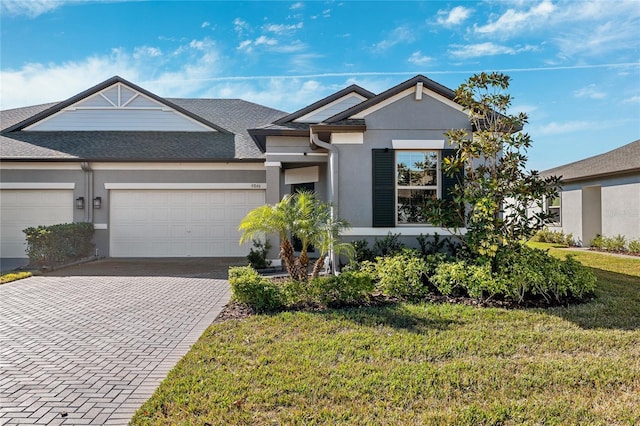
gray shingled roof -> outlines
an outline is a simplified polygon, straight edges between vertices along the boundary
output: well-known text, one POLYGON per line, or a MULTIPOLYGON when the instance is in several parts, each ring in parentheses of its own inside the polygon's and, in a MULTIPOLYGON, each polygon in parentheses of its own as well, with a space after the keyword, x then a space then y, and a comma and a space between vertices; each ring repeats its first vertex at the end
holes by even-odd
MULTIPOLYGON (((174 160, 187 161, 227 160, 240 159, 262 159, 264 155, 249 135, 247 129, 266 125, 287 114, 281 111, 238 99, 176 99, 168 98, 167 100, 190 112, 234 134, 227 134, 220 132, 83 132, 38 132, 18 131, 0 134, 0 158, 7 160, 55 160, 170 161, 174 160)), ((0 125, 3 130, 46 110, 58 103, 52 103, 21 108, 0 111, 0 125)))
POLYGON ((640 174, 640 139, 608 152, 564 165, 549 169, 540 173, 544 176, 561 176, 563 182, 572 181, 585 180, 591 178, 632 173, 636 172, 640 174))

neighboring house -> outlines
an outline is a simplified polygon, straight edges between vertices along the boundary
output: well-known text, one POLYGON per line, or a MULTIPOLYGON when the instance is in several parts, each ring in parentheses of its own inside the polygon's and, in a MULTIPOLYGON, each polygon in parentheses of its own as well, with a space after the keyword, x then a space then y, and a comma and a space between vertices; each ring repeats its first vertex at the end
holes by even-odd
POLYGON ((619 235, 625 236, 627 240, 640 240, 640 139, 608 152, 541 172, 543 176, 560 176, 562 180, 562 188, 559 199, 547 201, 547 208, 556 214, 557 220, 551 229, 573 234, 574 238, 585 246, 589 246, 592 239, 599 235, 611 237, 619 235))
POLYGON ((453 101, 455 92, 420 75, 377 95, 353 84, 292 114, 236 99, 182 99, 162 98, 116 76, 63 102, 2 111, 0 145, 0 197, 2 233, 1 258, 25 257, 24 227, 76 221, 94 222, 96 230, 95 240, 99 255, 115 257, 231 257, 247 255, 250 246, 239 244, 238 222, 255 206, 277 202, 286 194, 301 188, 316 190, 320 198, 333 202, 339 215, 351 224, 347 237, 352 240, 398 233, 413 240, 420 234, 447 234, 445 230, 427 224, 418 206, 430 197, 446 197, 453 180, 443 177, 440 168, 443 157, 452 153, 444 134, 449 129, 472 129, 466 113, 453 101))

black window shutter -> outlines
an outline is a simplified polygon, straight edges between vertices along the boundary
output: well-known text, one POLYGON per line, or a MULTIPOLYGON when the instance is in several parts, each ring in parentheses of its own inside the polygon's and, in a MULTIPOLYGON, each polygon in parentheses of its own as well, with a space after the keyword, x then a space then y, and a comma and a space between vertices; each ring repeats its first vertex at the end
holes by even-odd
POLYGON ((372 168, 373 198, 372 196, 373 227, 395 227, 395 158, 394 151, 390 149, 374 149, 372 152, 372 168))
MULTIPOLYGON (((451 192, 458 183, 462 184, 464 177, 464 170, 460 170, 460 171, 452 176, 447 175, 443 172, 441 173, 442 185, 442 199, 446 201, 450 208, 455 209, 461 210, 463 207, 457 204, 453 200, 453 196, 451 192)), ((448 157, 454 157, 457 150, 451 149, 443 149, 441 153, 442 159, 443 160, 448 157)))

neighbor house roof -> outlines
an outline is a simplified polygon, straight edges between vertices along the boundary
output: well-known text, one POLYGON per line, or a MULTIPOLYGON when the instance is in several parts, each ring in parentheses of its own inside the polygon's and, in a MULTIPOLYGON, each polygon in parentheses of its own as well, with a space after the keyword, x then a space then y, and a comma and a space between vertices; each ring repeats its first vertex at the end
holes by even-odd
POLYGON ((264 155, 249 135, 247 129, 265 125, 284 116, 284 112, 239 99, 194 99, 160 98, 118 77, 114 77, 63 102, 0 111, 0 157, 4 160, 75 160, 98 161, 169 161, 173 160, 188 161, 263 159, 264 155), (22 129, 61 110, 79 100, 117 82, 122 82, 203 124, 216 130, 209 132, 102 131, 26 131, 22 129))
POLYGON ((540 173, 544 176, 560 176, 563 182, 585 180, 593 178, 634 173, 640 173, 640 139, 608 152, 564 165, 549 169, 540 173))

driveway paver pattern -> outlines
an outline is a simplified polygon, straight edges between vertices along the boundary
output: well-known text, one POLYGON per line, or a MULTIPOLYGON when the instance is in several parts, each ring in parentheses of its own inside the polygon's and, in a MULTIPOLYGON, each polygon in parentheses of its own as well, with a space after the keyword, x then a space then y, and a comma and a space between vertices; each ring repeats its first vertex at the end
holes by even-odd
POLYGON ((230 298, 228 283, 217 273, 188 276, 96 276, 82 275, 81 271, 73 276, 39 276, 0 286, 0 425, 28 424, 73 425, 93 424, 116 425, 127 424, 134 413, 152 394, 170 370, 218 315, 230 298))

